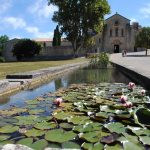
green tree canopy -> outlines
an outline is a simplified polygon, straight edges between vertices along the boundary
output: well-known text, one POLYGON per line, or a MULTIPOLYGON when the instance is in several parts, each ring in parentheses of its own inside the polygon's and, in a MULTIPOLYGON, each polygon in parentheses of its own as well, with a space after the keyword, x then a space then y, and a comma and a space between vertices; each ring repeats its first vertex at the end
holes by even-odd
POLYGON ((61 35, 59 30, 59 26, 57 25, 55 30, 54 31, 53 44, 53 46, 60 46, 61 44, 61 35))
POLYGON ((41 45, 40 45, 34 41, 33 41, 29 39, 22 39, 18 41, 14 46, 12 51, 14 56, 16 56, 17 59, 20 60, 23 58, 30 58, 36 55, 37 53, 38 55, 41 49, 41 45))
POLYGON ((109 13, 110 9, 110 7, 107 0, 62 0, 47 0, 49 1, 49 5, 51 4, 56 6, 58 7, 58 11, 54 12, 53 19, 53 21, 57 22, 58 24, 61 28, 62 33, 64 33, 69 41, 72 43, 75 54, 76 53, 91 37, 90 33, 89 35, 89 30, 91 30, 98 33, 99 32, 102 30, 104 18, 104 15, 109 13))
POLYGON ((142 28, 142 29, 138 34, 136 37, 135 44, 136 47, 146 48, 146 56, 147 54, 147 49, 149 49, 150 47, 150 27, 146 27, 142 28))
POLYGON ((7 35, 4 35, 0 36, 0 56, 2 52, 2 51, 4 48, 5 43, 9 40, 9 37, 7 35))

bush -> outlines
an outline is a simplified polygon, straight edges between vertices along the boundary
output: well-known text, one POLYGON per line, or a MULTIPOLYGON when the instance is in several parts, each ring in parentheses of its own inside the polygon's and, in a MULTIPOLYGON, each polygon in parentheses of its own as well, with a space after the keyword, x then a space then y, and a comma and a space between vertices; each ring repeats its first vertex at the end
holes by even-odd
POLYGON ((89 58, 90 58, 90 67, 93 68, 107 68, 108 62, 109 64, 109 59, 108 55, 104 52, 103 53, 91 55, 89 58))
POLYGON ((41 45, 40 45, 34 41, 33 41, 29 39, 21 39, 23 40, 19 40, 14 46, 12 51, 14 56, 16 56, 17 59, 20 60, 23 58, 31 58, 35 56, 36 55, 38 55, 41 49, 41 45))
POLYGON ((5 62, 5 58, 0 56, 0 62, 5 62))

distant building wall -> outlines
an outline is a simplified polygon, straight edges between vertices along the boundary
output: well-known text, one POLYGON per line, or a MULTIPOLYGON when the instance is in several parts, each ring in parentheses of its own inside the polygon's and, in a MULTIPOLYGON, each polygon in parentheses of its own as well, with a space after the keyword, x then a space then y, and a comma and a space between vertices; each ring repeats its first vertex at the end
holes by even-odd
POLYGON ((105 25, 101 34, 95 36, 96 46, 98 51, 105 51, 111 53, 117 53, 121 52, 126 49, 128 52, 132 52, 135 51, 135 38, 137 34, 138 34, 141 29, 141 26, 137 23, 130 24, 130 20, 122 16, 117 13, 116 14, 112 16, 105 20, 105 25))

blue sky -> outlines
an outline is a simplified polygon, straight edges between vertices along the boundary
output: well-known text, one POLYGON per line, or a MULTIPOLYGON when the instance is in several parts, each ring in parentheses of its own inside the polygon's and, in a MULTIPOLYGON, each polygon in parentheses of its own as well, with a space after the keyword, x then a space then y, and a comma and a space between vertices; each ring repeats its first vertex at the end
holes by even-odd
MULTIPOLYGON (((48 38, 48 37, 52 38, 53 36, 53 31, 56 25, 57 24, 51 21, 51 20, 53 13, 56 9, 54 6, 47 6, 47 0, 0 0, 0 35, 5 35, 3 34, 9 35, 10 39, 15 38, 48 38)), ((106 18, 112 15, 117 12, 122 15, 129 19, 133 22, 133 21, 137 21, 143 26, 150 26, 150 1, 148 0, 108 0, 109 3, 111 7, 111 14, 107 16, 106 17, 106 18)))

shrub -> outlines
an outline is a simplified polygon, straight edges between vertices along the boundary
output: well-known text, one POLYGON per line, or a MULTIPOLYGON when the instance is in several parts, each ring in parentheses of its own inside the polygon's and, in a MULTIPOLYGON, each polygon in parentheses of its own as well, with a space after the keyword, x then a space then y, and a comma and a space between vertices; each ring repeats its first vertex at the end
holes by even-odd
POLYGON ((19 40, 14 46, 12 51, 14 56, 16 56, 17 59, 20 60, 23 58, 29 58, 34 57, 37 53, 38 55, 41 49, 41 45, 40 45, 34 41, 33 41, 29 39, 21 39, 23 40, 19 40))
POLYGON ((0 62, 5 62, 5 58, 0 56, 0 62))
POLYGON ((105 52, 101 52, 103 53, 91 55, 89 58, 90 58, 90 67, 93 68, 107 68, 108 62, 109 64, 109 57, 108 56, 105 52))

